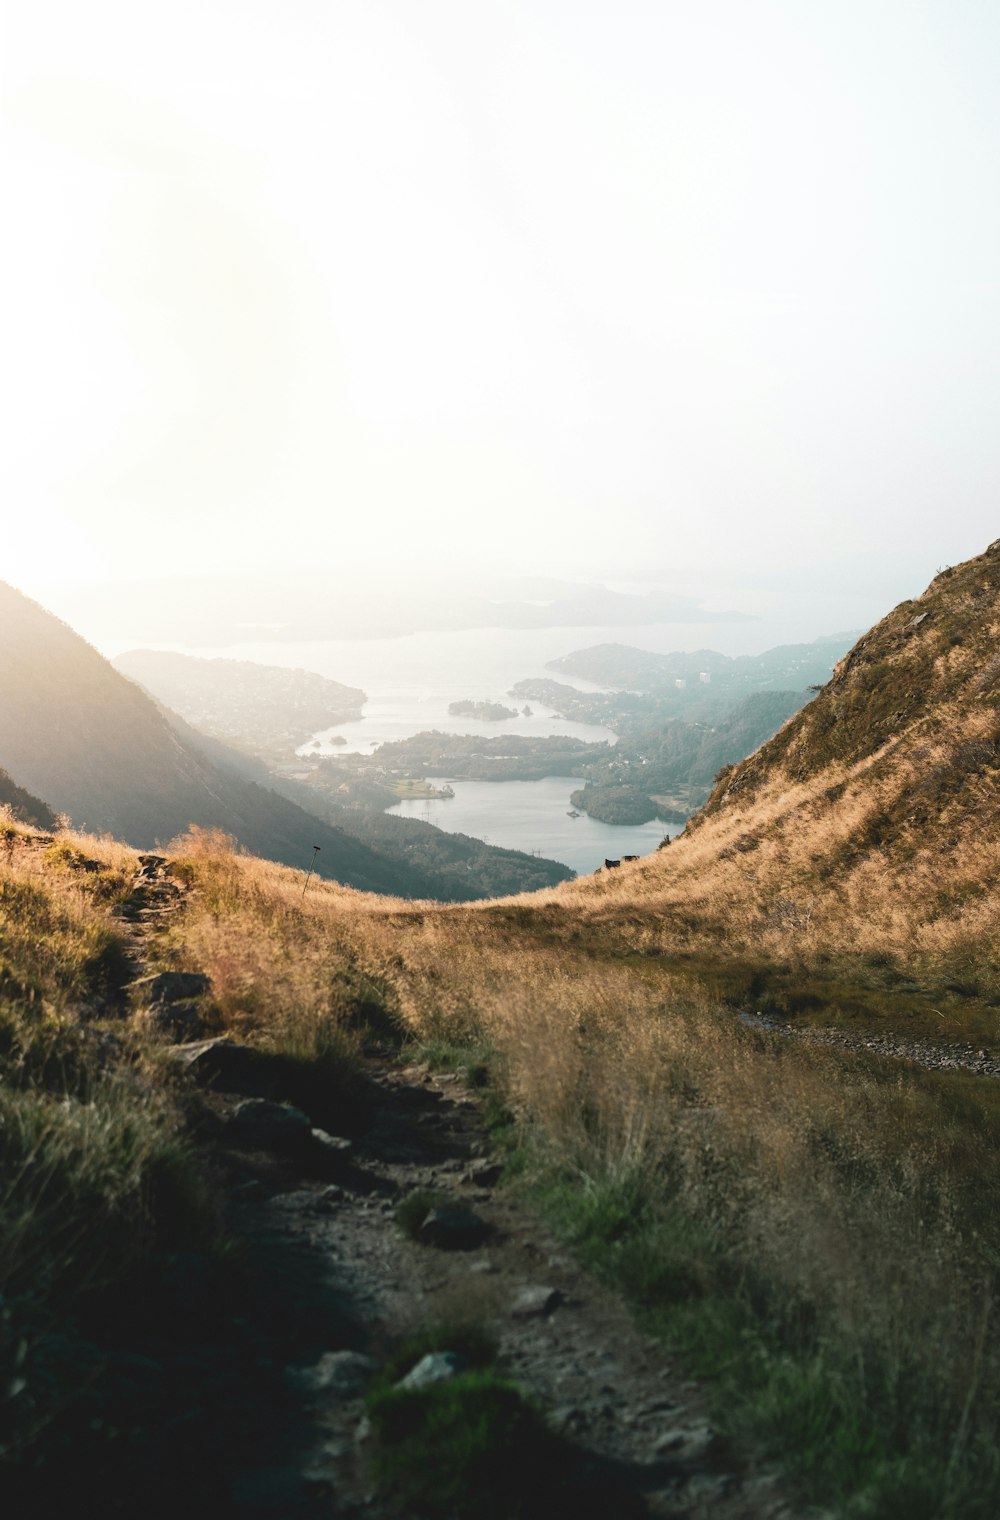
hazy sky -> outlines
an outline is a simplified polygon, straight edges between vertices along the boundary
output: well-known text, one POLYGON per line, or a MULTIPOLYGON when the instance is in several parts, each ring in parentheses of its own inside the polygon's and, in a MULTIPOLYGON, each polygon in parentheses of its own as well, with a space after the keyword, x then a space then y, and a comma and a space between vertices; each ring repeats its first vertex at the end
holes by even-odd
POLYGON ((477 564, 614 576, 668 574, 705 591, 797 575, 800 587, 856 575, 863 555, 875 588, 973 554, 999 533, 1000 9, 985 0, 599 0, 6 0, 2 46, 7 472, 0 574, 29 589, 63 578, 245 570, 477 564))

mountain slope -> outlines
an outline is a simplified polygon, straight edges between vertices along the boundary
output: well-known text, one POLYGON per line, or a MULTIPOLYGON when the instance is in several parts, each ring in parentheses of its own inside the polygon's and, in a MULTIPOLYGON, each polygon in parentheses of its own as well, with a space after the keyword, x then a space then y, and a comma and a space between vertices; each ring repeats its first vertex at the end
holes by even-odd
MULTIPOLYGON (((376 849, 301 810, 296 804, 207 756, 202 745, 171 726, 149 696, 117 671, 71 629, 14 589, 0 582, 0 639, 5 657, 0 669, 0 760, 30 791, 46 797, 51 805, 70 814, 77 827, 112 835, 144 849, 164 842, 194 826, 224 829, 254 854, 304 868, 312 858, 314 844, 320 844, 319 873, 364 890, 413 897, 475 895, 458 872, 443 890, 420 861, 379 843, 376 849)), ((538 862, 525 858, 523 873, 505 863, 504 884, 514 889, 539 883, 538 862)), ((551 862, 547 881, 560 880, 564 870, 551 862)))
POLYGON ((51 829, 57 826, 56 816, 46 803, 15 783, 12 777, 0 767, 0 808, 8 808, 15 820, 43 829, 51 829))
POLYGON ((317 731, 361 716, 366 693, 307 670, 263 665, 244 660, 216 659, 141 649, 119 655, 111 662, 121 673, 144 687, 156 699, 183 716, 190 723, 254 752, 290 753, 317 731))
POLYGON ((821 693, 751 757, 721 773, 709 801, 676 844, 626 871, 605 874, 560 892, 560 901, 646 945, 720 959, 778 962, 824 975, 834 964, 870 981, 881 965, 904 1003, 908 985, 927 977, 956 996, 1000 997, 1000 544, 997 540, 980 557, 941 573, 918 599, 901 604, 853 646, 821 693))

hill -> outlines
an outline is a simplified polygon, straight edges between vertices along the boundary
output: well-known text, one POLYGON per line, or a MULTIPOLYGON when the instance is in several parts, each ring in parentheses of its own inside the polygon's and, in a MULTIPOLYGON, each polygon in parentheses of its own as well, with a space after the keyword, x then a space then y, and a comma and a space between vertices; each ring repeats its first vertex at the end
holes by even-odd
POLYGON ((751 757, 722 771, 705 808, 690 821, 683 840, 614 880, 592 880, 571 890, 565 904, 616 923, 641 915, 644 935, 659 946, 732 963, 782 965, 800 986, 799 1005, 805 1007, 851 981, 879 986, 884 1013, 916 1022, 961 1019, 979 1005, 978 1026, 984 1034, 997 1019, 987 1011, 1000 996, 1000 540, 976 558, 939 574, 921 597, 901 604, 854 645, 817 696, 751 757))
POLYGON ((48 805, 14 782, 13 778, 0 767, 0 809, 7 808, 14 819, 41 829, 51 829, 57 827, 57 817, 48 805))
POLYGON ((286 758, 313 734, 338 723, 360 717, 366 693, 312 672, 230 659, 209 659, 176 653, 138 649, 117 656, 112 662, 117 669, 195 726, 256 753, 276 754, 286 758))
POLYGON ((363 890, 410 897, 466 898, 480 892, 495 857, 499 869, 486 891, 518 889, 566 879, 565 867, 511 852, 495 852, 475 841, 478 871, 469 873, 455 844, 445 845, 446 870, 427 870, 428 848, 410 858, 384 838, 369 844, 316 817, 226 763, 221 745, 211 759, 198 737, 171 724, 146 693, 123 676, 66 625, 9 586, 0 584, 0 636, 6 655, 0 670, 0 758, 22 784, 71 816, 76 826, 148 848, 185 832, 192 826, 223 829, 256 855, 305 868, 319 843, 318 872, 363 890))
POLYGON ((735 697, 762 690, 801 690, 814 683, 824 682, 853 635, 835 634, 804 644, 777 646, 758 655, 730 657, 713 650, 661 654, 619 644, 602 644, 579 650, 549 662, 549 668, 616 690, 673 696, 679 701, 689 701, 713 694, 699 689, 708 687, 735 697))

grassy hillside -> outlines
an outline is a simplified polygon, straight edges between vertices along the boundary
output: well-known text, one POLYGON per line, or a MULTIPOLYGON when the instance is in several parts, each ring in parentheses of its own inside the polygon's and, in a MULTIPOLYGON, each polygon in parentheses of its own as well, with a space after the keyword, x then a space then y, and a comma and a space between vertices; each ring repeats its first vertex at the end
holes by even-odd
POLYGON ((6 771, 0 768, 0 809, 7 809, 13 819, 31 824, 40 829, 50 829, 55 827, 57 823, 56 815, 46 803, 18 785, 6 771))
POLYGON ((673 846, 625 871, 573 885, 538 909, 555 933, 564 919, 641 953, 672 953, 747 1001, 772 994, 789 1011, 836 1005, 937 1034, 996 1034, 1000 969, 1000 541, 974 560, 941 573, 923 595, 898 607, 856 644, 815 699, 747 760, 721 773, 708 803, 673 846))

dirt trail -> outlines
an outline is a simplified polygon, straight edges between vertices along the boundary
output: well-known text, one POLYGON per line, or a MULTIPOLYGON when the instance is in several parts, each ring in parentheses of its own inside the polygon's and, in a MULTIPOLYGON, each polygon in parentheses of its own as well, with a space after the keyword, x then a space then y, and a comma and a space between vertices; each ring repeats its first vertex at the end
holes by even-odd
MULTIPOLYGON (((343 1310, 340 1344, 313 1345, 286 1374, 302 1396, 303 1429, 312 1434, 283 1475, 269 1468, 256 1481, 286 1495, 287 1514, 306 1513, 307 1491, 334 1497, 336 1515, 386 1517, 402 1513, 373 1489, 363 1414, 365 1355, 381 1366, 390 1348, 423 1326, 470 1317, 488 1326, 498 1341, 501 1367, 546 1410, 549 1421, 576 1450, 585 1479, 608 1486, 609 1514, 779 1520, 794 1514, 774 1472, 756 1471, 717 1436, 708 1417, 706 1393, 673 1364, 663 1346, 637 1331, 619 1299, 576 1266, 533 1213, 502 1187, 493 1187, 480 1097, 455 1078, 380 1060, 370 1066, 377 1101, 370 1125, 353 1145, 333 1183, 304 1177, 266 1197, 247 1197, 236 1215, 242 1232, 279 1257, 310 1260, 343 1310), (430 1189, 470 1207, 485 1225, 488 1238, 474 1249, 446 1249, 404 1238, 393 1215, 398 1201, 417 1189, 430 1189)), ((241 1479, 247 1492, 255 1490, 252 1471, 241 1479)))
MULTIPOLYGON (((363 1401, 367 1386, 405 1337, 442 1322, 476 1321, 496 1338, 500 1369, 537 1402, 593 1492, 608 1495, 607 1516, 687 1517, 691 1520, 790 1520, 798 1513, 778 1475, 730 1448, 710 1424, 707 1391, 687 1378, 662 1345, 636 1330, 621 1300, 578 1267, 531 1209, 498 1181, 481 1094, 454 1075, 399 1063, 390 1049, 372 1049, 365 1060, 370 1105, 352 1140, 316 1140, 307 1128, 291 1146, 281 1125, 248 1135, 245 1109, 257 1102, 275 1118, 274 1092, 256 1098, 252 1081, 226 1079, 225 1063, 248 1053, 228 1040, 178 1044, 178 1055, 223 1046, 223 1066, 194 1074, 202 1088, 191 1118, 224 1196, 229 1224, 246 1245, 247 1278, 222 1314, 201 1280, 198 1258, 188 1261, 179 1338, 169 1314, 124 1356, 129 1378, 144 1377, 142 1419, 198 1435, 202 1502, 229 1520, 325 1520, 330 1517, 413 1520, 373 1483, 363 1401), (434 1192, 475 1212, 483 1238, 454 1248, 407 1239, 394 1217, 399 1203, 418 1189, 434 1192)), ((153 972, 157 936, 185 905, 187 889, 162 855, 140 855, 131 891, 115 908, 133 983, 153 972)), ((172 1478, 164 1477, 162 1503, 173 1514, 172 1478)), ((170 1004, 163 1031, 182 1041, 183 1016, 172 1034, 170 1004)), ((127 1013, 135 998, 126 986, 116 1015, 127 1013)), ((52 842, 39 835, 23 842, 37 850, 52 842)), ((142 1505, 159 1515, 153 1494, 142 1505)), ((80 856, 75 869, 97 867, 80 856)))
POLYGON ((910 1039, 894 1034, 865 1034, 844 1027, 830 1026, 823 1028, 799 1027, 758 1012, 744 1010, 737 1016, 747 1026, 772 1032, 807 1043, 832 1045, 841 1048, 867 1051, 893 1059, 909 1061, 929 1070, 966 1070, 978 1075, 1000 1079, 1000 1060, 995 1053, 974 1043, 947 1044, 925 1039, 910 1039))
POLYGON ((184 899, 189 889, 185 883, 171 874, 169 861, 166 857, 155 854, 140 854, 130 894, 115 907, 114 914, 119 932, 126 943, 127 951, 137 977, 148 972, 150 950, 156 934, 164 928, 169 917, 183 908, 184 899))

